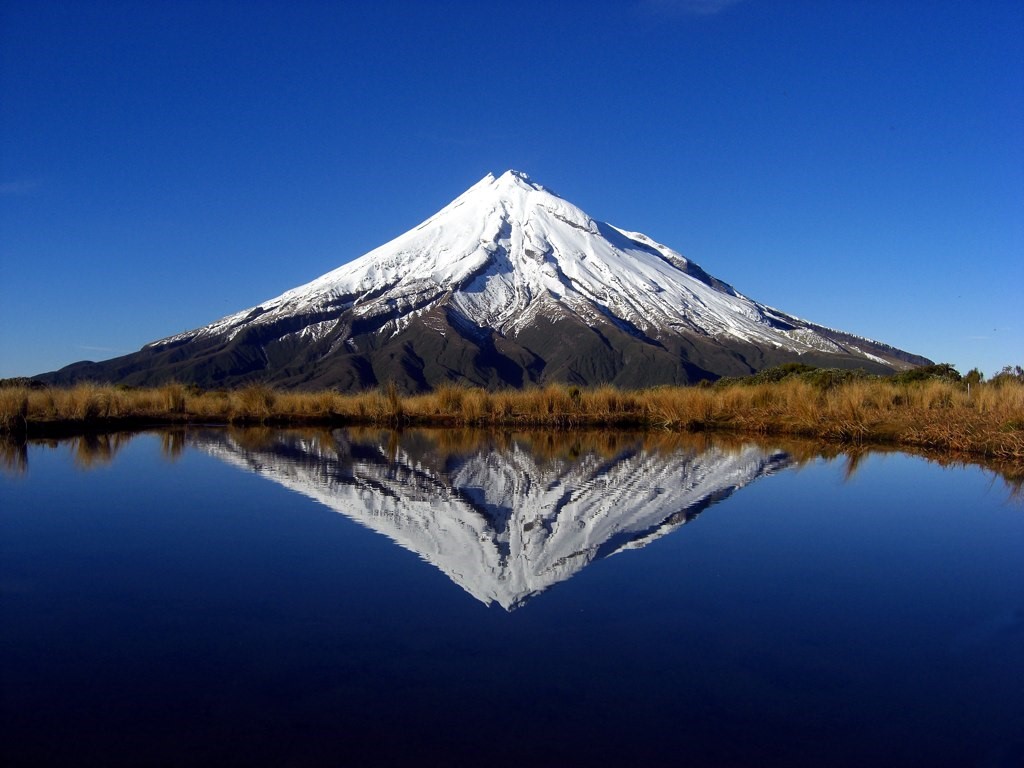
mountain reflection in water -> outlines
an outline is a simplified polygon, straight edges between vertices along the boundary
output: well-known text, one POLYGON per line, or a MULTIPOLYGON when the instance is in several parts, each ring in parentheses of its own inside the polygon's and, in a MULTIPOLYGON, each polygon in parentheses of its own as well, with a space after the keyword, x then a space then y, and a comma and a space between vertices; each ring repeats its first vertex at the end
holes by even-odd
POLYGON ((256 473, 311 498, 385 536, 429 562, 480 601, 513 610, 551 586, 572 577, 591 562, 628 549, 639 548, 685 524, 702 511, 752 481, 790 465, 790 455, 754 445, 658 448, 638 437, 479 436, 453 445, 451 432, 439 440, 423 432, 403 433, 377 432, 209 431, 189 436, 190 443, 225 462, 256 473))
POLYGON ((0 443, 0 741, 5 765, 564 765, 725 766, 1024 765, 1024 645, 1024 520, 1018 475, 977 466, 945 466, 956 457, 927 457, 774 438, 752 445, 746 438, 654 432, 492 432, 188 427, 0 443), (503 713, 512 728, 482 726, 481 713, 503 713), (727 496, 685 532, 665 536, 727 496), (506 612, 575 574, 522 611, 506 612), (596 559, 652 544, 587 570, 596 559))

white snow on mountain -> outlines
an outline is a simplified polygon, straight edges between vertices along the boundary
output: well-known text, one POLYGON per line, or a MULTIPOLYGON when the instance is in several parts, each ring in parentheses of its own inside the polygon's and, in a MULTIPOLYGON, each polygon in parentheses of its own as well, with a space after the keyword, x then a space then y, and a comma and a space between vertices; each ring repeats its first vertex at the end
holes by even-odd
MULTIPOLYGON (((310 324, 296 334, 317 340, 334 329, 336 320, 323 320, 324 315, 350 309, 358 317, 395 316, 384 332, 397 333, 415 317, 446 301, 470 323, 513 337, 540 315, 550 317, 573 313, 589 324, 604 320, 622 324, 655 338, 684 331, 772 346, 798 353, 814 350, 841 351, 839 346, 810 327, 791 328, 792 319, 748 298, 713 277, 675 251, 643 235, 594 220, 582 210, 515 170, 496 177, 489 174, 416 228, 309 283, 199 329, 156 341, 151 346, 212 335, 233 335, 249 325, 268 323, 285 317, 310 315, 310 324)), ((869 356, 851 347, 847 352, 869 356)))

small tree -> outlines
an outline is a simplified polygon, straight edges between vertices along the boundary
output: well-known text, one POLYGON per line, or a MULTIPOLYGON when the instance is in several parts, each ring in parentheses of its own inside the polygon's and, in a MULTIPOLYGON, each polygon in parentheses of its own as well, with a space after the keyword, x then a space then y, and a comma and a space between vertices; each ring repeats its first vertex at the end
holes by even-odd
POLYGON ((1019 365, 1013 366, 1008 365, 1003 367, 999 373, 992 377, 989 382, 998 386, 1005 383, 1014 382, 1024 383, 1024 367, 1019 365))
POLYGON ((897 383, 904 384, 921 381, 936 379, 952 382, 959 382, 962 377, 953 365, 948 363, 939 363, 910 369, 894 375, 892 380, 897 383))

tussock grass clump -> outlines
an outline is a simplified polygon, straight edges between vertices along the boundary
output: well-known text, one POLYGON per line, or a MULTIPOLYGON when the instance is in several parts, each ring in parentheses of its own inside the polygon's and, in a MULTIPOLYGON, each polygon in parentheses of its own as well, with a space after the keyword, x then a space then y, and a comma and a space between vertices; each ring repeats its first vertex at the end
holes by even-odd
POLYGON ((184 385, 177 383, 170 383, 160 388, 159 392, 163 399, 168 411, 172 413, 184 413, 186 405, 186 389, 184 385))
POLYGON ((196 395, 186 395, 185 402, 185 414, 188 418, 203 422, 219 422, 228 420, 232 409, 232 403, 231 394, 225 390, 212 390, 196 395))
POLYGON ((437 388, 433 393, 434 403, 434 407, 439 414, 460 412, 465 398, 466 388, 457 384, 451 383, 446 383, 437 388))
POLYGON ((11 387, 0 389, 0 430, 16 433, 24 432, 27 428, 27 419, 29 412, 29 390, 25 387, 11 387))
POLYGON ((277 396, 274 390, 264 385, 252 384, 231 392, 229 397, 231 421, 265 421, 272 415, 277 396))

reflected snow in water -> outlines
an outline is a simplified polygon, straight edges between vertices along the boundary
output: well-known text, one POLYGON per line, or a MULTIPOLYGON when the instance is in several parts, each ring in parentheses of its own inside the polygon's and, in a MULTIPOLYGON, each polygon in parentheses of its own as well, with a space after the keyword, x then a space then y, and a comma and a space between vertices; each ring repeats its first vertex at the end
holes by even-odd
POLYGON ((667 450, 652 449, 636 438, 602 446, 603 450, 584 449, 585 438, 568 438, 562 454, 540 455, 530 439, 507 439, 499 450, 488 438, 457 452, 444 452, 420 432, 394 444, 386 433, 376 441, 355 442, 342 433, 310 437, 288 432, 274 433, 256 447, 223 432, 196 436, 192 444, 228 463, 256 473, 311 498, 385 536, 439 568, 450 579, 485 604, 496 603, 510 611, 551 586, 569 578, 596 559, 639 547, 667 534, 743 486, 792 463, 787 454, 753 445, 667 450))

